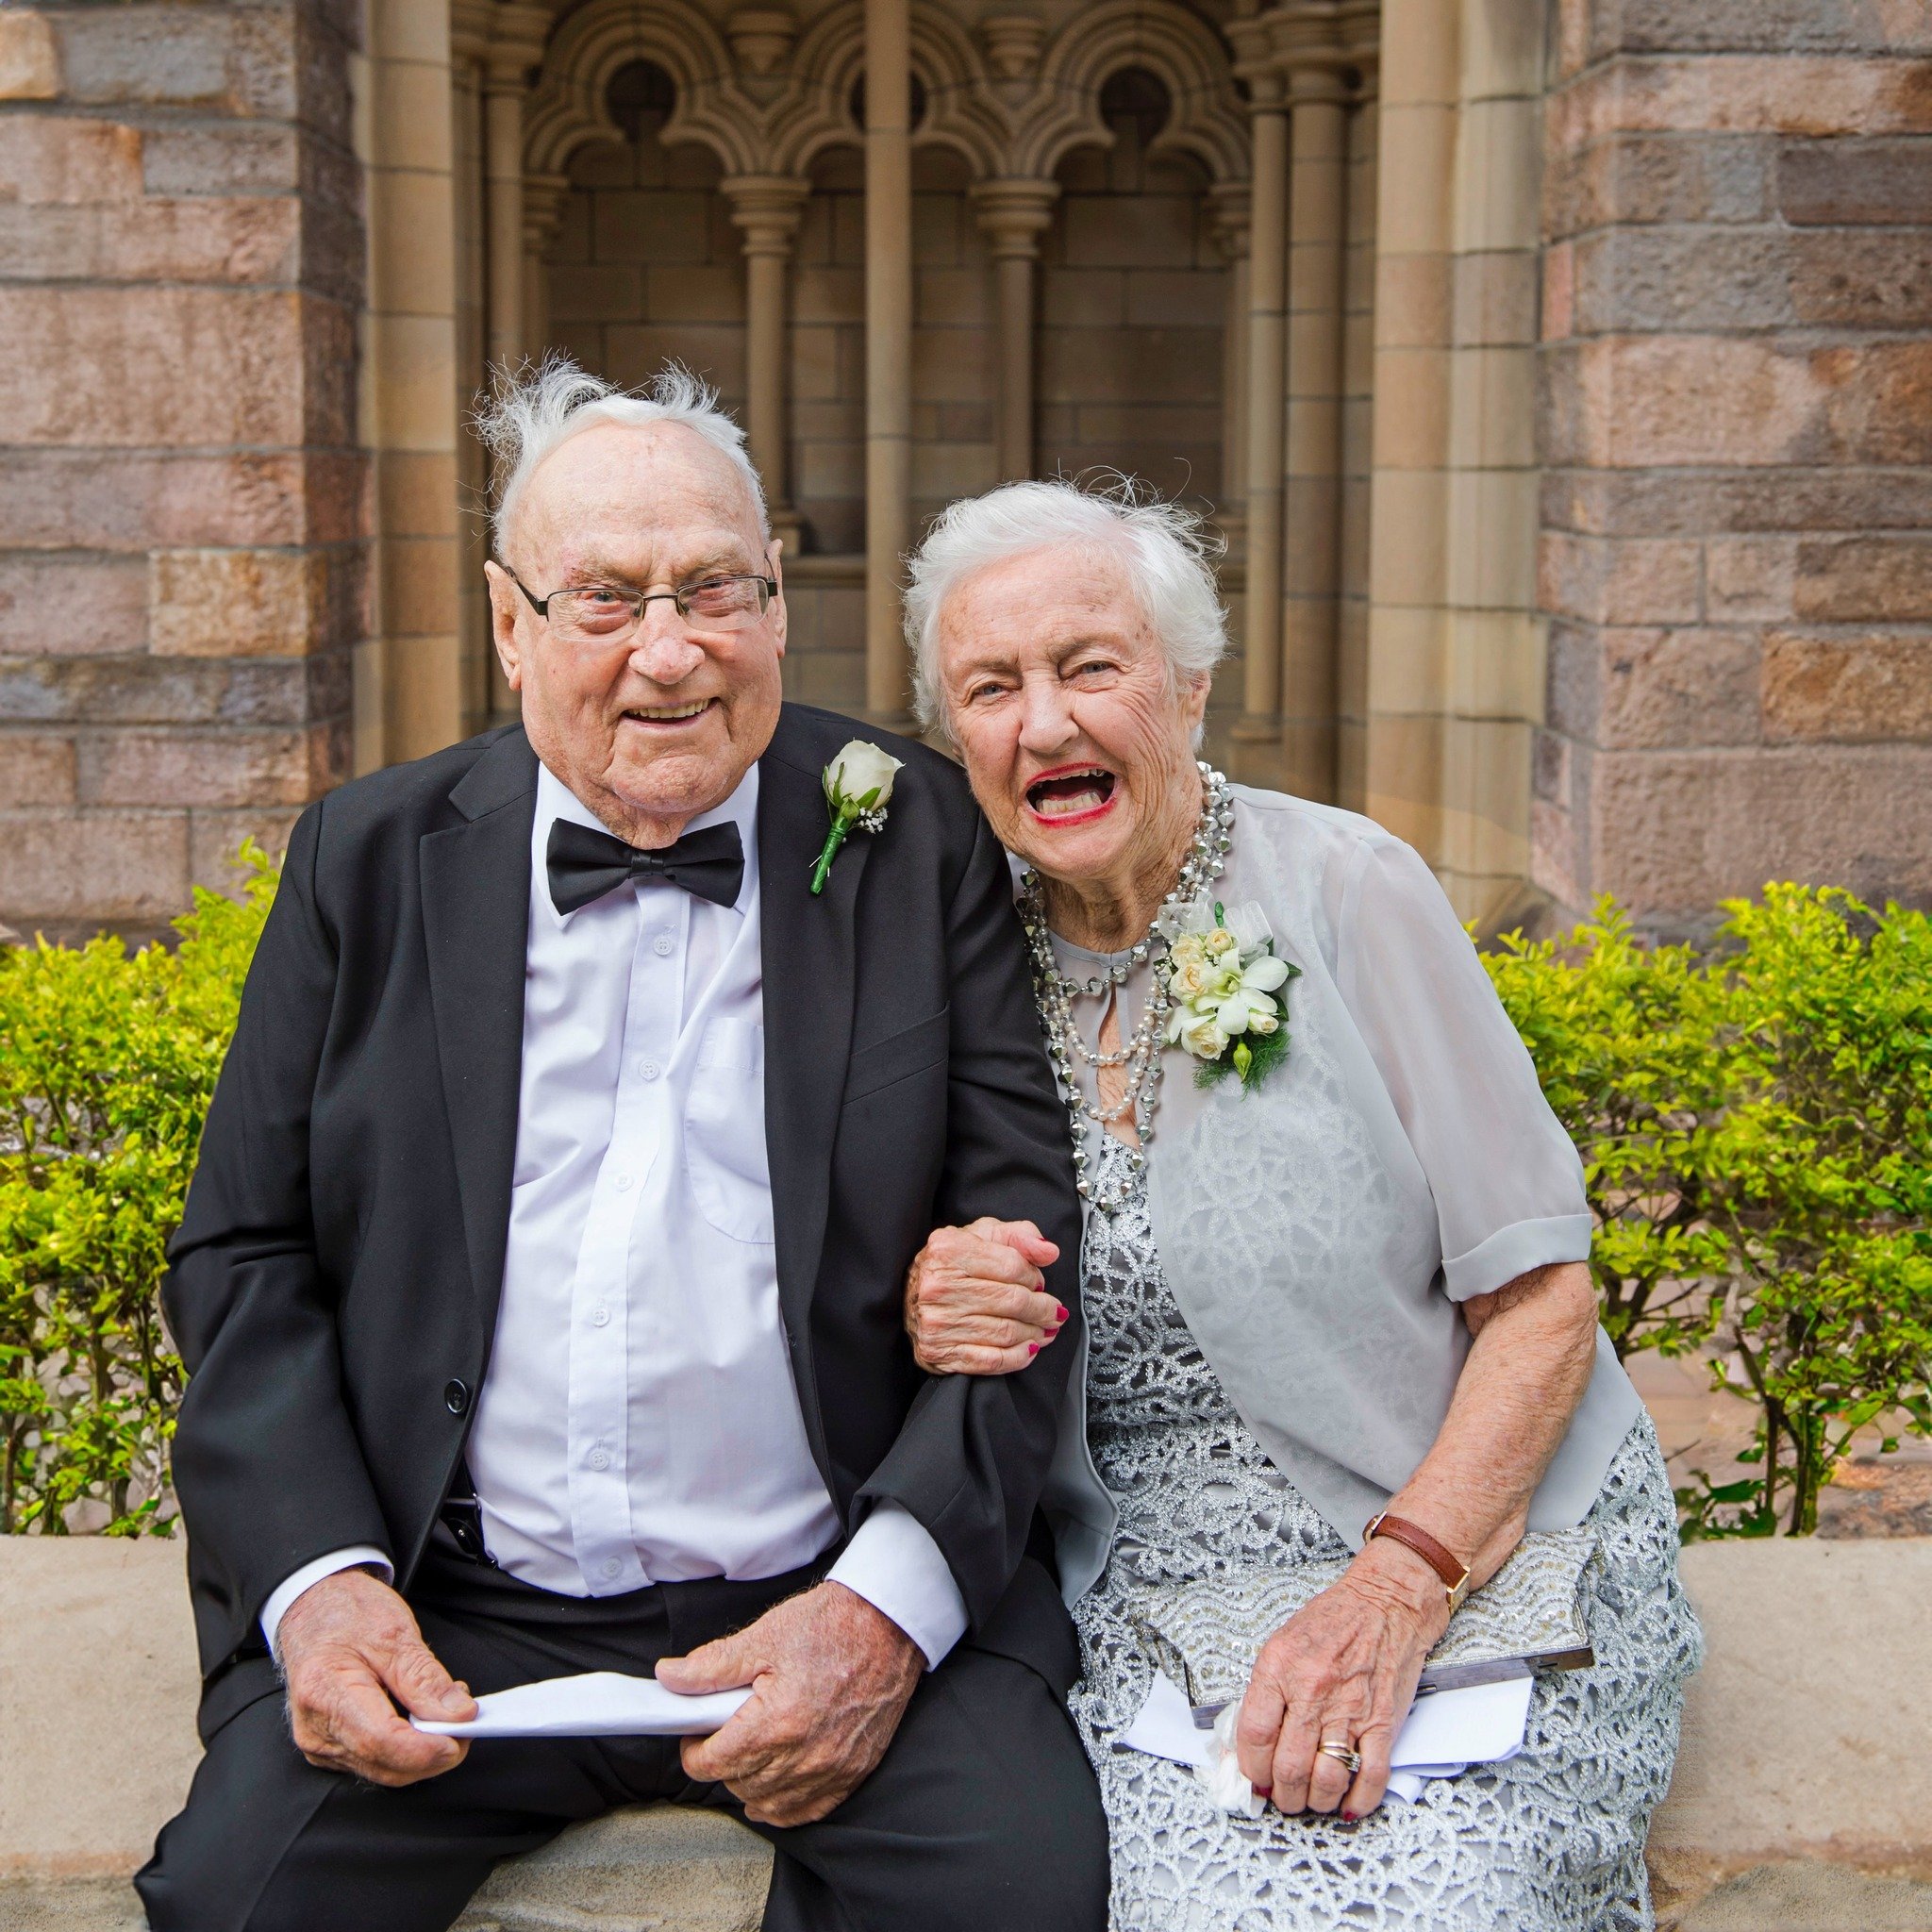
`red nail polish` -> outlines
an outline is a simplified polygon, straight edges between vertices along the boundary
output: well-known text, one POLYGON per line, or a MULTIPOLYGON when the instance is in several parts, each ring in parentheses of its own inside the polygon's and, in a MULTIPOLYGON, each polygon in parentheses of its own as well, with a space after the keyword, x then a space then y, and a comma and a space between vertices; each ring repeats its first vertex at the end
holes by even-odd
POLYGON ((1034 1342, 1028 1344, 1028 1352, 1030 1356, 1036 1356, 1040 1351, 1041 1344, 1034 1342))
POLYGON ((1256 1796, 1265 1800, 1269 1799, 1272 1794, 1272 1786, 1252 1785, 1252 1789, 1256 1796))
POLYGON ((1341 1815, 1343 1822, 1353 1824, 1359 1822, 1358 1814, 1344 1810, 1341 1815))
POLYGON ((1063 1306, 1058 1306, 1057 1310, 1057 1322, 1062 1324, 1069 1319, 1069 1310, 1063 1306))

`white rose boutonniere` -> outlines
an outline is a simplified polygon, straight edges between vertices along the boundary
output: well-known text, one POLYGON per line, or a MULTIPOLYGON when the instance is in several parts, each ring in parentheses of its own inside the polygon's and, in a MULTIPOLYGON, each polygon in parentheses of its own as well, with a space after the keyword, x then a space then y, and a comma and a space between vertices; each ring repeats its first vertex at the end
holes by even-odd
POLYGON ((825 768, 822 779, 830 817, 828 833, 813 871, 810 889, 815 895, 821 892, 836 854, 854 826, 874 833, 883 828, 896 773, 904 764, 867 741, 850 741, 825 768))
POLYGON ((1272 932, 1258 905, 1247 904, 1229 915, 1220 902, 1199 901, 1180 912, 1172 930, 1167 970, 1173 1006, 1166 1025, 1166 1043, 1179 1045, 1203 1063, 1196 1069, 1196 1084, 1206 1088, 1233 1074, 1245 1091, 1255 1088, 1288 1057, 1285 988, 1300 969, 1274 956, 1272 932))

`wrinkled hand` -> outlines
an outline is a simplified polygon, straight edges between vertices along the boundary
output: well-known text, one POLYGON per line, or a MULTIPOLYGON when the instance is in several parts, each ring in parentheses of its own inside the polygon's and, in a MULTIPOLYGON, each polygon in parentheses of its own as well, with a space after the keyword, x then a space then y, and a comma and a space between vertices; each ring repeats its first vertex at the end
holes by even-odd
POLYGON ((686 1740, 682 1747, 683 1769, 693 1780, 724 1782, 744 1805, 747 1819, 782 1827, 808 1824, 829 1813, 869 1775, 889 1745, 926 1664, 923 1652, 889 1618, 843 1585, 828 1581, 777 1605, 744 1630, 657 1665, 658 1680, 683 1695, 750 1686, 754 1694, 722 1729, 709 1738, 686 1740))
POLYGON ((1351 1821, 1374 1810, 1385 1794, 1393 1742, 1411 1704, 1424 1662, 1446 1626, 1448 1611, 1442 1584, 1420 1558, 1390 1540, 1376 1540, 1357 1558, 1341 1580, 1312 1600, 1272 1637, 1257 1657, 1237 1724, 1237 1757, 1252 1785, 1285 1813, 1341 1811, 1351 1821), (1352 1780, 1345 1764, 1316 1750, 1328 1739, 1349 1744, 1362 1756, 1361 1770, 1352 1780))
POLYGON ((455 1681, 425 1643, 412 1612, 399 1593, 364 1570, 347 1570, 329 1575, 304 1591, 287 1610, 276 1631, 293 1740, 310 1763, 396 1788, 445 1773, 462 1761, 469 1748, 464 1740, 418 1733, 396 1712, 395 1704, 425 1719, 463 1722, 476 1715, 476 1704, 465 1686, 455 1681))
POLYGON ((905 1322, 920 1366, 931 1374, 1004 1374, 1024 1367, 1057 1336, 1069 1311, 1045 1291, 1041 1270, 1058 1258, 1059 1249, 1029 1222, 1006 1223, 984 1217, 966 1226, 935 1229, 908 1272, 905 1322))

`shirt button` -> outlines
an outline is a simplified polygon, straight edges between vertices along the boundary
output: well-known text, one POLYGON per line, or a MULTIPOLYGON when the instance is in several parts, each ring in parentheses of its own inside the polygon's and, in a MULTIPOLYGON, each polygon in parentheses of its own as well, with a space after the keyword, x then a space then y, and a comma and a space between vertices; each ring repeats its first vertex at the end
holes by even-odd
POLYGON ((608 1325, 611 1319, 610 1312, 608 1307, 599 1306, 593 1311, 591 1317, 592 1324, 600 1328, 608 1325))
POLYGON ((660 1069, 658 1063, 652 1060, 647 1059, 640 1062, 638 1066, 638 1073, 641 1078, 648 1082, 654 1081, 659 1076, 660 1069))
POLYGON ((611 1460, 610 1453, 607 1449, 600 1446, 591 1450, 587 1457, 588 1465, 593 1470, 602 1471, 608 1468, 611 1460))
POLYGON ((601 1566, 602 1573, 606 1578, 615 1579, 622 1572, 622 1562, 615 1557, 606 1559, 601 1566))
POLYGON ((659 958, 668 957, 674 951, 675 941, 668 934, 660 934, 653 941, 653 950, 659 958))
POLYGON ((634 1184, 634 1175, 627 1172, 619 1174, 615 1178, 614 1185, 617 1191, 621 1192, 627 1192, 634 1184))

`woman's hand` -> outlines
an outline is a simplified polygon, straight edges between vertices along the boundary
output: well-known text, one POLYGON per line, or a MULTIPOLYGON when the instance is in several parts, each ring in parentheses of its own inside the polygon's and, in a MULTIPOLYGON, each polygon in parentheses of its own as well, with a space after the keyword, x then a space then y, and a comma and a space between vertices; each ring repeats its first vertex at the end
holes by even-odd
POLYGON ((1315 1598, 1275 1633, 1258 1656, 1236 1726, 1237 1757, 1254 1788, 1285 1813, 1337 1811, 1352 1821, 1374 1809, 1385 1794, 1393 1742, 1407 1713, 1426 1657, 1446 1627, 1449 1607, 1441 1582, 1421 1558, 1391 1540, 1378 1539, 1358 1556, 1341 1580, 1315 1598), (1359 1773, 1352 1776, 1344 1763, 1316 1748, 1325 1740, 1348 1745, 1362 1757, 1359 1773))
POLYGON ((1044 1291, 1042 1269, 1057 1260, 1060 1250, 1029 1222, 1006 1223, 984 1217, 966 1226, 936 1229, 912 1263, 907 1281, 905 1321, 920 1366, 931 1374, 1003 1374, 1024 1368, 1053 1340, 1068 1318, 1068 1309, 1044 1291))

